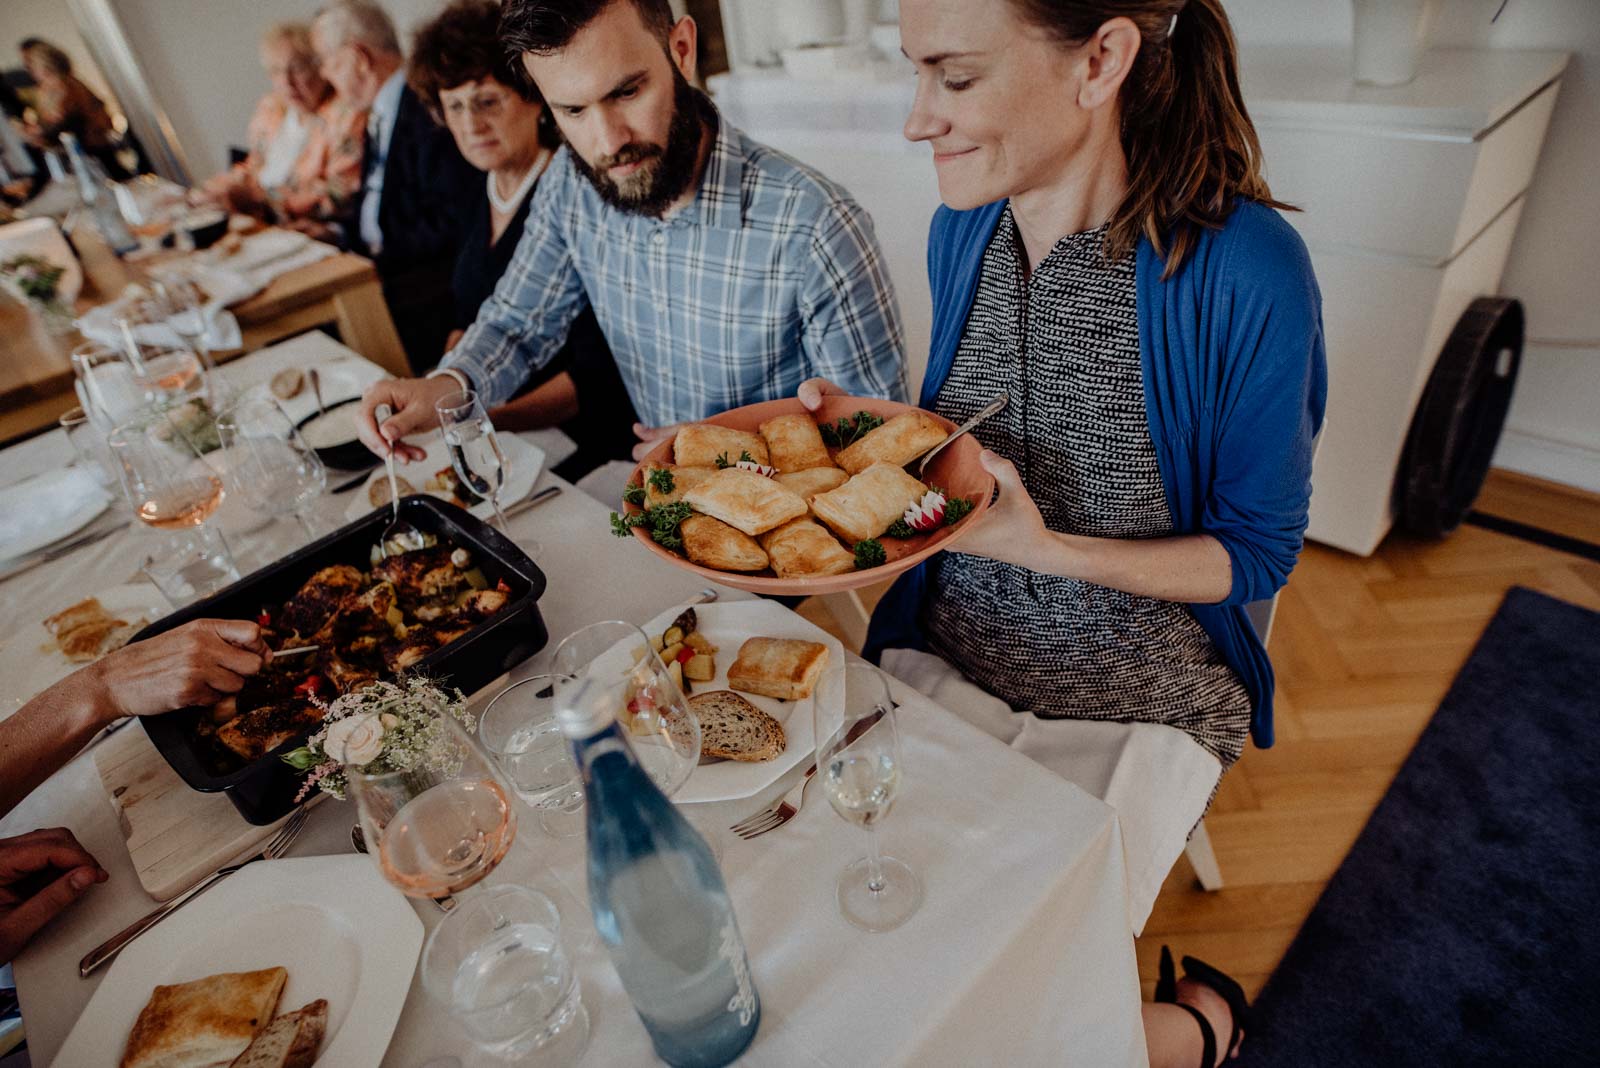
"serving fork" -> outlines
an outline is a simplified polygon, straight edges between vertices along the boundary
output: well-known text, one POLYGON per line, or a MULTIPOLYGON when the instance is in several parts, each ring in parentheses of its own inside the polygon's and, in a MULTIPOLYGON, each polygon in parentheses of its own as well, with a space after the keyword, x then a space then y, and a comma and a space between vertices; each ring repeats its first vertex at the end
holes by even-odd
POLYGON ((223 878, 258 860, 282 858, 298 838, 308 818, 308 808, 300 807, 278 830, 259 853, 240 862, 220 868, 171 900, 161 905, 94 949, 81 960, 79 968, 80 977, 85 978, 111 960, 136 939, 186 903, 223 878))
POLYGON ((950 434, 922 457, 917 468, 917 479, 923 479, 927 468, 934 458, 950 444, 969 432, 982 422, 996 414, 1009 405, 1009 392, 1003 391, 993 398, 971 418, 950 434))

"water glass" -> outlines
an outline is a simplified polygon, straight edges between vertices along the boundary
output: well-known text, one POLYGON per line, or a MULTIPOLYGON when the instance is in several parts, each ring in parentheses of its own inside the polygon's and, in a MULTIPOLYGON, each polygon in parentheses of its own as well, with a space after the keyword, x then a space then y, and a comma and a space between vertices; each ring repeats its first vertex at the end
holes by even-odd
POLYGON ((70 409, 59 417, 58 423, 66 434, 75 456, 78 465, 92 474, 103 486, 116 486, 117 478, 112 472, 114 463, 103 431, 94 426, 84 408, 80 406, 70 409))
POLYGON ((231 486, 254 509, 270 516, 290 513, 299 522, 309 540, 317 536, 307 514, 321 498, 327 483, 326 469, 313 449, 304 441, 295 424, 269 394, 249 393, 216 416, 219 440, 226 453, 231 486))
POLYGON ((428 940, 420 964, 425 990, 448 1010, 476 1044, 492 1056, 521 1063, 576 1064, 588 1044, 590 1023, 572 963, 562 944, 559 912, 552 900, 537 891, 511 885, 492 887, 457 906, 428 940))
POLYGON ((143 387, 137 383, 134 368, 123 351, 97 343, 88 343, 72 351, 71 358, 75 376, 75 388, 81 405, 92 423, 105 435, 139 415, 146 405, 143 387))
POLYGON ((175 610, 219 591, 239 579, 240 575, 222 534, 208 525, 202 525, 188 530, 148 533, 141 538, 142 563, 139 568, 175 610))
POLYGON ((562 675, 540 674, 515 683, 499 693, 481 713, 478 730, 480 740, 495 759, 516 793, 539 812, 539 823, 546 832, 558 838, 581 836, 585 831, 584 794, 579 774, 565 739, 555 719, 554 696, 556 684, 570 680, 562 675))
POLYGON ((498 442, 495 429, 476 391, 464 390, 445 395, 435 406, 444 440, 456 474, 464 486, 477 496, 488 500, 493 509, 498 529, 509 536, 508 528, 499 498, 507 475, 508 464, 498 442))
POLYGON ((885 932, 901 925, 920 908, 924 893, 919 876, 903 861, 880 854, 877 827, 890 811, 899 791, 903 770, 895 707, 883 675, 871 665, 851 662, 845 669, 845 698, 842 707, 818 700, 813 711, 819 779, 831 805, 840 817, 867 830, 868 856, 845 867, 837 884, 837 900, 842 916, 853 925, 867 932, 885 932))

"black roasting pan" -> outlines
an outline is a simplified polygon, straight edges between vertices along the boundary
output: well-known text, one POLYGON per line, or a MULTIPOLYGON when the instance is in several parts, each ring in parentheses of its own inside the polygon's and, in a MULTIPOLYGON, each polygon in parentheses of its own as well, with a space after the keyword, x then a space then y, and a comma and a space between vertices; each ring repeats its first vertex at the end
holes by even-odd
MULTIPOLYGON (((506 608, 462 637, 428 655, 413 669, 470 694, 544 648, 549 636, 537 603, 545 590, 546 576, 516 544, 462 508, 424 494, 401 499, 400 514, 417 528, 468 549, 491 585, 503 580, 512 592, 506 608)), ((200 618, 256 618, 263 607, 283 604, 320 568, 345 563, 366 571, 370 566, 370 551, 391 521, 391 510, 383 507, 210 596, 145 627, 133 640, 138 641, 200 618)), ((290 810, 303 777, 279 757, 304 742, 304 737, 293 739, 257 761, 220 775, 208 767, 193 730, 194 719, 208 710, 192 708, 140 720, 156 749, 191 788, 205 792, 224 792, 247 820, 258 825, 274 822, 290 810)))

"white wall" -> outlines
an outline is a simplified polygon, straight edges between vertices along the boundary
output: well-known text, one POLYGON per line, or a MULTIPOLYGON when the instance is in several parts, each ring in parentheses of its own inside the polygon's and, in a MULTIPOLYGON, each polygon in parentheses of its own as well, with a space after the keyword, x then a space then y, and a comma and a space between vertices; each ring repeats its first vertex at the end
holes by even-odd
MULTIPOLYGON (((268 25, 287 20, 310 20, 324 0, 113 0, 135 53, 143 65, 154 96, 167 113, 198 179, 225 166, 229 146, 243 144, 250 113, 269 85, 258 58, 258 40, 268 25)), ((380 0, 395 19, 407 44, 412 27, 443 5, 444 0, 380 0)), ((17 0, 0 0, 7 7, 17 0)))
POLYGON ((43 38, 63 49, 73 61, 74 72, 116 112, 120 109, 104 78, 83 43, 71 14, 63 0, 0 0, 0 68, 20 68, 22 64, 18 48, 21 41, 34 36, 43 38))
MULTIPOLYGON (((1433 46, 1452 47, 1559 49, 1573 53, 1500 291, 1523 301, 1528 311, 1528 344, 1507 431, 1496 464, 1600 492, 1600 247, 1600 86, 1600 3, 1595 0, 1511 0, 1496 24, 1489 21, 1501 0, 1443 0, 1428 39, 1433 46)), ((1333 0, 1225 0, 1243 50, 1253 43, 1341 43, 1350 40, 1350 4, 1333 0)))

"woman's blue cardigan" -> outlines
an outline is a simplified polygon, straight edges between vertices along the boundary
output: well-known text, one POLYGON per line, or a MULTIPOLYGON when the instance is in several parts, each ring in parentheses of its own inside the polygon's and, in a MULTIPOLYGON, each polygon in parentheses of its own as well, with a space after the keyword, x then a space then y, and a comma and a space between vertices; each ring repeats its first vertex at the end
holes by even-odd
MULTIPOLYGON (((1274 210, 1241 200, 1221 230, 1202 230, 1195 249, 1171 277, 1163 280, 1164 262, 1147 239, 1139 242, 1136 264, 1137 312, 1148 424, 1176 533, 1205 532, 1223 545, 1231 562, 1232 590, 1221 603, 1188 606, 1227 663, 1238 672, 1253 700, 1252 737, 1259 748, 1273 744, 1271 663, 1244 609, 1248 603, 1270 597, 1284 585, 1301 549, 1308 513, 1313 445, 1324 415, 1327 381, 1320 296, 1306 249, 1298 235, 1274 210)), ((931 353, 919 403, 929 409, 948 376, 975 296, 984 253, 1006 206, 1001 202, 967 212, 938 209, 931 228, 928 257, 934 316, 931 353)), ((925 563, 899 578, 873 614, 864 655, 875 661, 887 647, 927 648, 920 628, 928 576, 925 563)))

